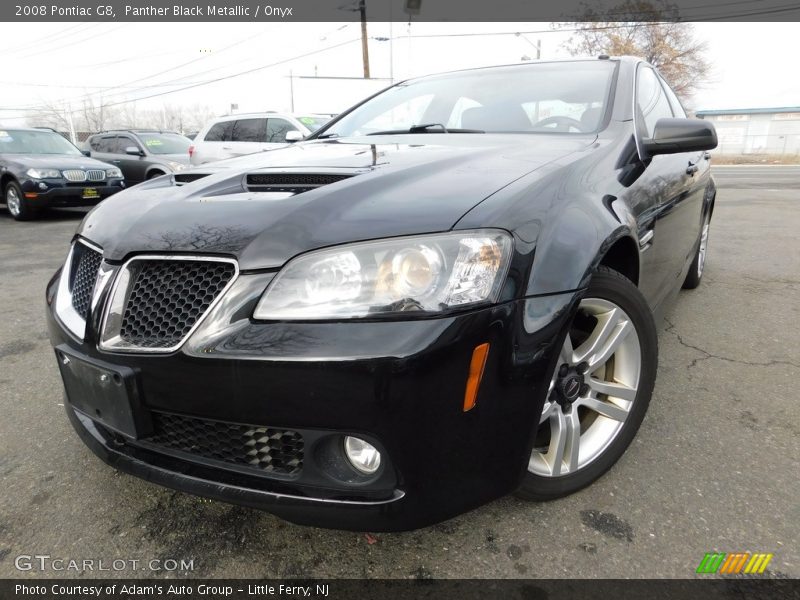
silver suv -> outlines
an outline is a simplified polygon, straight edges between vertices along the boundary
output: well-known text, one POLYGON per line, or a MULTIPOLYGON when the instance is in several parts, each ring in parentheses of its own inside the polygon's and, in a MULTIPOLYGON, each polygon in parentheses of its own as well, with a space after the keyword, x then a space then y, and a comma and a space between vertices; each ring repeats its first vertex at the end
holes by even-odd
POLYGON ((330 116, 307 114, 302 115, 272 112, 231 115, 217 118, 209 122, 198 134, 189 150, 191 165, 197 165, 271 149, 299 140, 317 130, 329 120, 330 116))

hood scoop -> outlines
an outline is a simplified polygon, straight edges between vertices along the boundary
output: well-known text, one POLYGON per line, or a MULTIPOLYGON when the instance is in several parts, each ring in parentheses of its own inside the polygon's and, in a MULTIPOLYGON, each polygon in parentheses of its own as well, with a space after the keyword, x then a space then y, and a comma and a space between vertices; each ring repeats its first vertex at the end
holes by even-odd
POLYGON ((207 176, 210 173, 177 173, 173 175, 175 185, 179 186, 187 184, 200 179, 207 176))
POLYGON ((297 194, 353 177, 349 174, 327 174, 305 173, 253 173, 247 175, 246 184, 249 192, 286 192, 297 194))

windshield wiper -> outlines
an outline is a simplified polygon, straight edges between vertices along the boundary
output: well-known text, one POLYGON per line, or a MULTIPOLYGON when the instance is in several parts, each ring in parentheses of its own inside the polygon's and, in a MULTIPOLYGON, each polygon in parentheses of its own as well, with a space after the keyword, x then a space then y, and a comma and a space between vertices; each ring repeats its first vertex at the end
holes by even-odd
POLYGON ((318 136, 317 135, 315 139, 328 139, 332 138, 339 137, 339 133, 335 133, 331 132, 333 133, 326 133, 318 136))
POLYGON ((373 136, 378 135, 418 134, 416 133, 486 133, 482 130, 455 128, 448 129, 442 123, 431 123, 427 124, 415 125, 407 129, 392 130, 373 132, 365 135, 373 136), (432 128, 439 128, 433 131, 432 128))

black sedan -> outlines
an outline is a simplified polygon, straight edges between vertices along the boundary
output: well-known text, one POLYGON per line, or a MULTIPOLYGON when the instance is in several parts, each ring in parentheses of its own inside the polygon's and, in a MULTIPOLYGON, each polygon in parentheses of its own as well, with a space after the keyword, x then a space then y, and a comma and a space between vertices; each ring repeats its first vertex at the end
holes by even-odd
POLYGON ((0 129, 0 191, 9 212, 15 220, 28 220, 36 217, 43 208, 58 206, 87 206, 94 205, 109 196, 124 189, 124 179, 120 169, 110 164, 86 157, 80 150, 55 131, 42 129, 18 129, 0 129))
POLYGON ((717 145, 712 124, 687 118, 677 98, 654 68, 640 60, 604 58, 479 69, 415 79, 396 85, 341 115, 308 140, 176 183, 165 176, 119 194, 90 213, 78 230, 65 264, 48 285, 49 329, 66 390, 66 413, 86 445, 115 468, 176 489, 271 511, 295 522, 356 530, 399 530, 429 525, 509 493, 540 501, 570 494, 598 479, 626 451, 644 417, 656 378, 658 351, 655 318, 680 287, 695 288, 702 277, 715 191, 706 151, 717 145))

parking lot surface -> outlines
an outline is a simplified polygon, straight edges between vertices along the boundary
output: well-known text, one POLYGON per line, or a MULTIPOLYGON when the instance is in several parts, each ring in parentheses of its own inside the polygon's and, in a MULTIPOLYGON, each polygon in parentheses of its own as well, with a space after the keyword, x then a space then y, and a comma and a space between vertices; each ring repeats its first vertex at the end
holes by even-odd
POLYGON ((528 503, 510 496, 432 528, 397 534, 339 532, 292 525, 265 513, 176 493, 114 471, 95 458, 73 432, 63 412, 61 381, 46 334, 43 296, 46 282, 62 261, 83 211, 52 211, 41 222, 17 223, 0 209, 0 577, 65 576, 350 577, 691 577, 706 551, 775 553, 767 572, 774 576, 800 577, 800 451, 800 412, 795 385, 800 378, 800 270, 798 266, 800 219, 800 167, 722 167, 715 170, 719 187, 705 276, 698 290, 682 292, 661 327, 658 380, 649 412, 636 439, 620 462, 603 479, 576 495, 551 503, 528 503), (74 570, 18 571, 15 557, 36 554, 78 560, 128 561, 121 571, 74 570), (146 567, 151 559, 193 560, 193 569, 153 572, 146 567))

